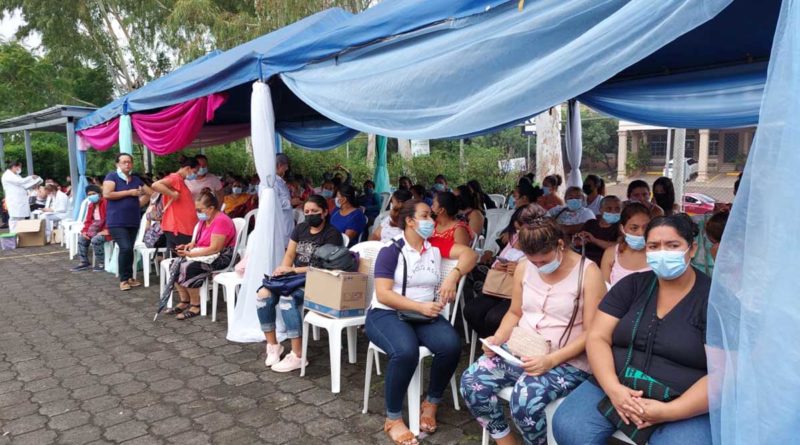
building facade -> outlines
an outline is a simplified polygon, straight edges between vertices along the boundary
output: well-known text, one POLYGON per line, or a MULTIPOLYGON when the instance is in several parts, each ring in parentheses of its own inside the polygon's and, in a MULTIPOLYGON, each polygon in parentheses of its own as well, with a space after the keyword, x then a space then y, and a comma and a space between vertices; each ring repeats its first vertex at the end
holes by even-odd
MULTIPOLYGON (((685 157, 695 159, 698 163, 697 182, 705 182, 714 175, 727 172, 740 171, 744 166, 755 132, 755 127, 732 129, 687 129, 686 136, 685 157)), ((661 172, 666 163, 668 137, 666 128, 625 121, 620 121, 618 130, 619 142, 617 158, 617 181, 627 181, 627 161, 629 157, 639 157, 639 150, 648 150, 649 160, 646 168, 650 171, 661 172)))

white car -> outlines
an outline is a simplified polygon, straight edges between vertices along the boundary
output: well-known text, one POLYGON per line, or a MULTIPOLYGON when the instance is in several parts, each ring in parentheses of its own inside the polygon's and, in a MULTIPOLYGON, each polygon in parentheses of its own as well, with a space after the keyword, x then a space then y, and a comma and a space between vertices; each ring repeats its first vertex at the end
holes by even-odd
MULTIPOLYGON (((698 175, 699 166, 696 160, 692 158, 685 159, 684 174, 687 182, 694 178, 698 175)), ((674 160, 670 160, 668 166, 664 168, 662 172, 665 177, 674 178, 673 166, 674 160)))

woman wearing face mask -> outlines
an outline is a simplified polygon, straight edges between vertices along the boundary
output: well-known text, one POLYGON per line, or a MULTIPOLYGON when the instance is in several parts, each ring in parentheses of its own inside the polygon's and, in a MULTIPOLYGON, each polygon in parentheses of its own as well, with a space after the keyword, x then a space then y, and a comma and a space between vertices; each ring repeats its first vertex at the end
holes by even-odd
POLYGON ((697 226, 684 213, 653 219, 645 231, 647 261, 653 271, 633 274, 620 281, 603 299, 587 340, 587 349, 594 377, 580 386, 561 405, 555 414, 553 430, 559 445, 603 445, 617 429, 617 422, 621 421, 625 430, 654 445, 676 444, 689 445, 712 443, 709 415, 707 364, 705 345, 708 301, 711 279, 688 265, 696 250, 697 226), (598 406, 607 407, 605 415, 599 411, 598 406), (644 391, 633 389, 636 381, 644 391))
POLYGON ((242 180, 237 178, 233 181, 230 193, 225 195, 224 200, 225 213, 232 218, 244 216, 252 205, 251 205, 255 197, 246 193, 244 189, 242 180))
POLYGON ((412 195, 410 191, 406 190, 396 190, 392 195, 390 201, 390 210, 388 215, 382 219, 379 226, 375 229, 370 237, 371 240, 386 242, 395 238, 401 234, 402 230, 399 226, 399 212, 405 202, 412 199, 412 195))
POLYGON ((516 444, 497 394, 505 388, 514 386, 509 406, 514 423, 526 444, 547 445, 545 406, 550 402, 566 395, 589 377, 590 368, 585 353, 586 331, 591 328, 597 307, 605 291, 599 269, 592 261, 585 261, 565 245, 562 229, 537 205, 531 205, 522 212, 518 244, 525 256, 518 264, 515 271, 511 306, 494 335, 486 339, 492 345, 502 345, 507 342, 515 328, 536 332, 551 343, 551 353, 536 357, 522 357, 522 366, 515 365, 498 356, 484 345, 484 355, 467 369, 461 379, 461 393, 472 415, 483 425, 499 445, 516 444))
POLYGON ((674 186, 670 178, 664 177, 659 177, 653 184, 653 203, 655 204, 663 210, 665 216, 669 216, 680 211, 680 207, 676 204, 674 186))
POLYGON ((621 214, 619 227, 620 233, 620 239, 619 243, 606 249, 601 260, 601 269, 604 280, 612 286, 625 277, 631 274, 650 270, 644 250, 645 246, 644 231, 650 221, 650 210, 643 205, 635 202, 625 205, 621 214))
POLYGON ((585 250, 587 258, 600 265, 605 250, 617 243, 619 236, 619 223, 621 216, 621 200, 613 194, 602 198, 600 208, 601 212, 596 219, 589 220, 582 226, 581 231, 576 234, 576 246, 583 242, 586 246, 585 250))
MULTIPOLYGON (((277 372, 289 372, 300 368, 302 364, 302 342, 301 335, 302 315, 300 311, 304 297, 304 288, 299 288, 289 296, 273 295, 265 288, 259 288, 256 305, 258 317, 267 342, 265 365, 277 372), (281 359, 284 348, 278 343, 275 330, 277 313, 279 307, 291 342, 291 352, 281 359)), ((289 273, 306 273, 316 248, 326 244, 341 246, 343 243, 342 234, 328 223, 327 203, 321 195, 311 195, 302 208, 306 219, 294 228, 281 264, 271 275, 277 276, 289 273)))
POLYGON ((328 207, 328 211, 331 213, 336 210, 335 199, 335 186, 333 182, 329 180, 327 180, 322 183, 320 191, 320 195, 326 200, 328 207))
POLYGON ((601 212, 601 202, 604 197, 605 189, 604 181, 597 175, 592 174, 587 176, 584 181, 582 189, 584 194, 586 195, 586 206, 595 213, 598 218, 601 212))
POLYGON ((547 215, 555 220, 561 227, 567 237, 571 237, 579 231, 587 221, 595 219, 594 213, 584 206, 584 196, 580 187, 569 187, 565 193, 566 205, 554 207, 547 212, 547 215))
POLYGON ((179 257, 183 257, 187 260, 180 264, 177 278, 175 282, 175 289, 180 297, 180 303, 167 312, 176 315, 176 319, 183 320, 195 317, 200 314, 200 288, 205 280, 214 272, 227 268, 233 259, 236 236, 236 229, 234 223, 229 217, 219 210, 220 206, 216 196, 210 188, 205 188, 199 195, 195 205, 197 224, 197 230, 195 240, 184 245, 176 246, 176 253, 179 257), (192 261, 192 258, 210 256, 218 255, 211 263, 192 261))
POLYGON ((118 261, 118 270, 120 281, 120 290, 125 291, 129 290, 133 287, 141 286, 141 282, 133 279, 134 246, 141 219, 140 209, 149 201, 144 184, 138 176, 133 175, 133 157, 126 153, 120 153, 116 159, 117 170, 106 175, 103 182, 103 198, 108 199, 106 224, 113 239, 119 248, 118 261))
POLYGON ((483 207, 479 197, 472 192, 468 186, 464 185, 458 186, 453 194, 457 197, 459 209, 459 218, 468 224, 472 234, 479 235, 484 233, 485 227, 485 217, 483 213, 483 207))
POLYGON ((435 195, 433 202, 432 212, 435 222, 435 229, 429 240, 431 244, 439 249, 443 256, 448 256, 454 244, 458 244, 466 246, 470 246, 474 235, 467 224, 457 218, 458 212, 458 199, 450 192, 440 192, 435 195))
POLYGON ((564 181, 561 176, 556 174, 545 177, 542 182, 543 196, 537 199, 537 203, 546 210, 549 210, 555 207, 564 205, 564 201, 558 196, 558 189, 564 181))
POLYGON ((330 220, 330 224, 350 239, 349 247, 354 245, 359 242, 360 237, 366 226, 366 218, 363 211, 358 206, 355 190, 351 185, 341 185, 337 194, 335 204, 337 208, 332 214, 330 220))
POLYGON ((441 252, 427 241, 435 228, 429 205, 415 200, 408 200, 400 210, 399 220, 403 233, 395 242, 381 249, 375 261, 375 293, 366 318, 366 332, 369 339, 388 354, 389 360, 386 368, 385 385, 386 417, 384 429, 393 443, 403 445, 418 444, 416 438, 403 422, 402 409, 408 386, 418 365, 420 346, 425 346, 434 353, 426 399, 421 406, 420 428, 423 432, 432 433, 437 429, 436 415, 444 390, 456 369, 461 351, 461 341, 455 328, 440 314, 446 304, 454 300, 459 279, 474 267, 477 259, 476 253, 466 246, 456 245, 451 250, 449 258, 458 260, 457 266, 441 281, 441 252), (429 323, 414 323, 400 319, 396 311, 415 311, 436 320, 429 323), (440 281, 439 293, 435 293, 437 285, 440 281))
POLYGON ((188 187, 186 181, 193 181, 197 176, 199 164, 195 158, 186 158, 182 162, 179 170, 158 181, 153 184, 153 189, 167 199, 164 202, 165 210, 162 217, 161 226, 166 238, 168 252, 172 252, 177 246, 187 244, 191 242, 193 231, 197 221, 197 215, 191 191, 188 187))

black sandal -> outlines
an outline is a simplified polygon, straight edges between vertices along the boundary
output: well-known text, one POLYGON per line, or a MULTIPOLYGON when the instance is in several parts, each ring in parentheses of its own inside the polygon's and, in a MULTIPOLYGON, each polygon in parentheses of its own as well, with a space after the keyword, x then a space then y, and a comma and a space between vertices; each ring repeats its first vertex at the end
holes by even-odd
POLYGON ((177 315, 176 318, 178 320, 185 320, 198 316, 200 316, 200 305, 196 305, 190 304, 190 308, 198 308, 198 312, 194 312, 189 309, 184 310, 182 313, 177 315))
POLYGON ((189 301, 180 301, 175 307, 167 309, 164 314, 172 315, 176 315, 188 310, 191 305, 189 301), (180 306, 183 305, 185 306, 180 306))

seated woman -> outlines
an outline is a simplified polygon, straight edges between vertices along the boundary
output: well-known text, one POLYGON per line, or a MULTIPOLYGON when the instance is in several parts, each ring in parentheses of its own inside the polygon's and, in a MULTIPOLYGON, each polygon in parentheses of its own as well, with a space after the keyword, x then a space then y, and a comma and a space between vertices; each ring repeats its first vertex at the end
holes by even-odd
POLYGON ((553 218, 561 227, 568 239, 580 231, 583 226, 587 221, 595 219, 594 213, 585 206, 585 200, 581 187, 569 187, 565 193, 566 205, 554 207, 547 212, 548 216, 553 218))
POLYGON ((350 247, 358 243, 361 235, 366 227, 366 217, 364 213, 358 205, 355 188, 349 185, 344 184, 339 187, 336 197, 335 203, 337 208, 331 215, 330 224, 351 240, 347 247, 350 247))
POLYGON ((619 243, 606 249, 601 260, 601 271, 605 282, 612 286, 628 275, 638 272, 642 272, 650 270, 644 250, 645 246, 644 231, 650 221, 650 210, 643 205, 634 202, 625 205, 621 214, 619 227, 620 233, 620 239, 619 243))
POLYGON ((434 229, 430 206, 422 202, 410 200, 404 203, 399 215, 399 223, 404 233, 394 243, 381 249, 375 262, 375 294, 366 317, 366 333, 369 339, 388 354, 389 360, 386 368, 385 389, 386 417, 384 430, 395 444, 407 445, 416 444, 417 440, 404 423, 402 417, 402 409, 408 386, 418 365, 419 346, 425 346, 434 353, 426 401, 422 405, 420 430, 432 434, 437 428, 436 413, 444 391, 456 369, 461 351, 461 341, 456 330, 441 313, 446 304, 454 300, 460 278, 474 267, 478 255, 466 246, 456 245, 451 249, 449 258, 458 260, 458 265, 441 281, 441 253, 427 241, 434 229), (401 319, 396 311, 414 311, 435 319, 431 322, 415 323, 401 319), (443 282, 436 296, 435 290, 439 281, 443 282))
MULTIPOLYGON (((302 344, 301 334, 302 316, 300 312, 304 297, 304 288, 299 288, 290 295, 273 295, 264 287, 258 289, 256 307, 259 320, 267 342, 265 365, 277 372, 288 372, 301 368, 302 344), (290 339, 292 351, 281 360, 284 349, 278 342, 275 330, 278 305, 279 301, 283 321, 287 329, 287 335, 290 339)), ((343 242, 342 234, 327 222, 328 213, 326 199, 319 195, 311 195, 304 205, 305 220, 294 228, 281 265, 276 268, 272 275, 277 276, 292 272, 297 273, 306 273, 316 248, 326 244, 341 246, 343 242)))
POLYGON ((412 193, 413 199, 417 200, 422 201, 431 206, 433 205, 433 199, 430 193, 426 190, 424 186, 420 184, 415 184, 408 190, 412 193))
POLYGON ((619 237, 619 223, 621 215, 621 200, 613 194, 602 198, 600 203, 599 212, 596 219, 591 219, 584 223, 580 230, 576 235, 576 245, 585 244, 585 248, 586 256, 597 264, 600 265, 604 253, 606 249, 616 244, 619 237))
MULTIPOLYGON (((466 301, 464 309, 464 317, 472 329, 476 331, 479 338, 487 338, 496 332, 511 304, 511 299, 481 293, 466 301)), ((521 227, 519 216, 526 210, 524 208, 515 212, 512 218, 514 232, 510 234, 509 241, 491 265, 491 269, 501 271, 513 276, 518 262, 525 256, 519 247, 519 236, 518 232, 521 227)), ((481 281, 485 280, 487 270, 485 265, 479 265, 473 273, 473 276, 482 274, 481 281)))
POLYGON ((440 192, 435 195, 433 202, 432 212, 435 222, 435 229, 428 241, 434 246, 438 248, 443 256, 447 257, 453 245, 458 244, 466 246, 471 246, 473 235, 468 225, 457 218, 458 212, 458 199, 450 192, 440 192))
POLYGON ((468 180, 467 185, 470 189, 479 199, 484 209, 496 209, 497 207, 494 201, 484 192, 482 187, 480 183, 475 179, 473 179, 469 181, 468 180))
POLYGON ((583 193, 586 195, 586 205, 599 219, 601 212, 602 200, 605 194, 605 182, 598 176, 590 173, 584 180, 582 188, 583 193))
POLYGON ((602 301, 587 340, 587 348, 594 377, 573 391, 559 407, 554 418, 553 430, 559 445, 604 445, 618 428, 608 417, 619 417, 624 424, 637 429, 636 436, 648 440, 649 445, 696 445, 712 443, 709 415, 707 365, 705 347, 707 311, 711 279, 688 265, 697 248, 694 239, 698 232, 696 225, 684 214, 655 218, 646 229, 647 260, 653 270, 628 276, 611 289, 602 301), (649 395, 640 390, 632 389, 633 382, 624 376, 629 373, 659 382, 659 394, 649 395), (611 402, 606 415, 598 410, 600 402, 611 402))
POLYGON ((649 185, 644 180, 634 180, 627 186, 627 195, 628 201, 623 203, 624 206, 632 202, 639 203, 643 205, 649 210, 651 219, 660 216, 664 216, 664 210, 659 206, 651 201, 651 194, 649 185))
POLYGON ((198 221, 194 240, 188 244, 176 246, 176 254, 187 260, 178 263, 179 275, 175 282, 175 287, 180 297, 180 303, 167 313, 177 314, 176 319, 183 320, 191 318, 200 314, 200 288, 205 280, 215 271, 227 268, 233 259, 236 236, 236 229, 234 223, 229 217, 219 210, 220 205, 214 193, 206 187, 199 195, 195 203, 198 221), (203 261, 192 261, 192 258, 213 256, 218 255, 211 263, 203 261))
POLYGON ((549 210, 555 207, 564 205, 564 201, 558 195, 558 190, 563 182, 562 176, 556 174, 545 177, 542 182, 543 194, 536 202, 546 210, 549 210))
POLYGON ((385 242, 393 239, 402 233, 399 222, 399 212, 405 202, 412 199, 412 195, 409 190, 399 189, 392 194, 390 201, 390 211, 387 217, 383 218, 379 226, 375 229, 369 239, 373 240, 385 242))
POLYGON ((363 192, 358 198, 358 206, 364 209, 364 212, 368 220, 367 227, 370 227, 373 223, 376 217, 380 214, 383 196, 375 192, 375 185, 373 181, 368 180, 363 183, 363 192))
POLYGON ((605 291, 599 270, 592 261, 581 261, 581 256, 566 247, 562 230, 552 219, 545 217, 545 211, 539 205, 531 205, 522 212, 518 244, 526 257, 516 266, 511 306, 497 331, 485 340, 494 345, 502 345, 508 341, 514 328, 520 328, 539 335, 551 343, 551 353, 536 357, 522 357, 523 365, 517 366, 494 354, 484 346, 484 355, 464 372, 461 381, 460 391, 471 413, 500 445, 517 443, 510 430, 497 394, 506 387, 513 387, 510 405, 513 420, 525 443, 543 445, 547 443, 545 406, 552 401, 567 394, 589 377, 590 368, 584 352, 587 329, 591 327, 597 307, 605 291))
POLYGON ((254 208, 253 201, 257 199, 255 195, 250 195, 245 192, 243 180, 239 178, 234 178, 230 192, 231 193, 225 194, 224 201, 225 208, 224 212, 231 218, 244 217, 248 212, 254 208))
POLYGON ((483 207, 479 197, 473 193, 466 185, 459 185, 453 193, 458 198, 459 204, 459 218, 468 224, 472 234, 479 236, 484 233, 485 217, 483 213, 483 207))
POLYGON ((676 200, 674 185, 671 179, 667 177, 660 177, 653 182, 653 196, 652 203, 656 205, 664 212, 664 216, 668 216, 680 212, 680 205, 674 201, 676 200))

